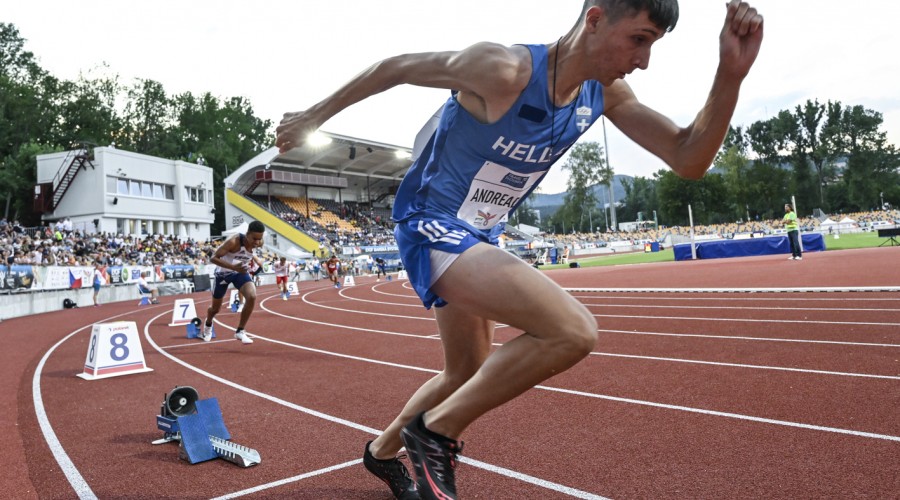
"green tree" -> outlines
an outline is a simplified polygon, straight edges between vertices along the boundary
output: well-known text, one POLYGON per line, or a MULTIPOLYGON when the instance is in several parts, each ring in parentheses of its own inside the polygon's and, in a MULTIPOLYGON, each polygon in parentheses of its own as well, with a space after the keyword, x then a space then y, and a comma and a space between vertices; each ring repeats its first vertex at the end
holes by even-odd
POLYGON ((682 178, 670 170, 662 169, 653 175, 657 181, 657 191, 660 207, 658 217, 666 221, 667 225, 687 225, 689 221, 689 204, 695 224, 710 224, 731 221, 725 180, 721 174, 709 173, 699 180, 690 180, 682 178))
POLYGON ((3 201, 5 216, 18 218, 24 223, 33 223, 37 218, 31 214, 35 168, 33 161, 30 165, 24 163, 34 147, 28 144, 47 142, 56 120, 54 101, 58 93, 58 82, 40 67, 32 53, 24 50, 24 40, 14 25, 0 22, 0 183, 0 197, 3 201))
POLYGON ((21 144, 15 153, 7 156, 0 160, 0 193, 5 199, 5 204, 3 216, 9 219, 19 219, 24 226, 38 226, 41 220, 33 210, 34 187, 36 183, 36 157, 41 154, 52 153, 62 149, 35 143, 21 144))
POLYGON ((613 173, 602 157, 603 149, 597 142, 576 143, 570 152, 568 157, 562 166, 562 170, 569 173, 567 184, 567 193, 564 199, 564 206, 555 214, 570 222, 573 229, 582 232, 588 232, 593 230, 595 220, 598 224, 603 214, 598 207, 598 202, 594 187, 598 184, 607 184, 612 177, 613 173))
POLYGON ((59 120, 52 138, 53 143, 67 146, 78 145, 82 143, 105 146, 116 142, 123 127, 123 120, 116 108, 116 100, 122 91, 117 76, 101 76, 94 78, 89 78, 82 74, 76 81, 65 81, 60 83, 60 101, 57 105, 59 120))
POLYGON ((898 181, 898 156, 896 147, 887 143, 886 133, 880 130, 883 119, 881 114, 858 105, 844 109, 841 120, 841 143, 848 154, 847 167, 844 173, 844 180, 847 186, 847 198, 851 209, 860 210, 869 210, 879 206, 883 189, 895 187, 898 181))
POLYGON ((626 194, 622 202, 622 206, 617 208, 617 214, 621 221, 634 221, 638 219, 638 213, 642 214, 644 220, 652 220, 652 215, 654 211, 658 209, 657 191, 656 193, 657 182, 653 179, 638 176, 629 181, 623 179, 622 186, 626 194))
POLYGON ((751 218, 758 217, 762 219, 780 218, 783 214, 783 205, 790 201, 790 172, 777 166, 759 161, 753 163, 747 171, 746 178, 748 203, 747 208, 751 218))

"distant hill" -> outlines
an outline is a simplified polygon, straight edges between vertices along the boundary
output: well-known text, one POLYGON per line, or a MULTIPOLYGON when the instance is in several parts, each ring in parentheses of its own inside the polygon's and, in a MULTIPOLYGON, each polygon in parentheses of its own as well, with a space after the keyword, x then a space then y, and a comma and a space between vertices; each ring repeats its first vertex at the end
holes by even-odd
MULTIPOLYGON (((542 220, 553 215, 563 204, 566 192, 552 194, 534 194, 530 202, 532 206, 540 211, 542 220)), ((616 202, 621 202, 625 196, 625 192, 622 186, 622 179, 633 182, 633 177, 626 175, 615 175, 613 182, 613 197, 616 202)), ((604 206, 608 201, 608 189, 607 185, 595 185, 593 188, 599 205, 604 206)))

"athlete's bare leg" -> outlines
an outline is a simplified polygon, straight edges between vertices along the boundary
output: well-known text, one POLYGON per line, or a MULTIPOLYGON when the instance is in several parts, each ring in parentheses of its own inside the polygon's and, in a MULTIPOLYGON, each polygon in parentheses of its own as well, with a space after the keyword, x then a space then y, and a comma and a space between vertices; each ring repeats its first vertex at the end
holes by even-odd
POLYGON ((222 302, 225 297, 221 298, 212 298, 211 303, 207 310, 207 315, 206 319, 205 324, 212 325, 213 320, 220 310, 222 302))
MULTIPOLYGON (((585 307, 542 273, 505 251, 487 244, 478 244, 460 255, 433 287, 434 292, 469 315, 490 318, 527 332, 504 344, 489 356, 478 371, 457 390, 425 414, 425 424, 431 430, 456 440, 466 427, 482 415, 521 394, 546 379, 567 369, 589 354, 597 342, 597 321, 585 307)), ((452 318, 438 317, 439 324, 452 318)), ((457 331, 455 335, 466 335, 457 331)))
POLYGON ((244 299, 244 303, 239 322, 238 329, 244 329, 249 319, 252 314, 257 296, 256 291, 256 287, 252 281, 246 283, 241 287, 240 292, 244 299))
POLYGON ((407 403, 400 414, 368 448, 375 458, 384 459, 393 458, 403 445, 400 439, 400 429, 419 413, 435 406, 456 390, 476 372, 490 353, 494 330, 494 322, 469 314, 451 303, 443 307, 434 308, 444 352, 444 370, 421 386, 407 403))

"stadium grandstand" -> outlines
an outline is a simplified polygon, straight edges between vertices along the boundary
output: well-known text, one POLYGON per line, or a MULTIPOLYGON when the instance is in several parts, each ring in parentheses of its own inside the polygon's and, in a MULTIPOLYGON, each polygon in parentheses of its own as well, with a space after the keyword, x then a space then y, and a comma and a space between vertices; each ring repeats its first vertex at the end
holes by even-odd
MULTIPOLYGON (((80 305, 90 304, 91 280, 95 265, 100 262, 104 279, 99 301, 104 303, 139 298, 135 285, 142 275, 165 295, 207 290, 215 266, 209 262, 220 237, 242 231, 255 219, 267 225, 264 246, 257 254, 265 262, 261 284, 274 282, 270 265, 282 255, 290 259, 292 279, 303 281, 318 277, 316 261, 336 254, 342 262, 341 272, 353 275, 371 274, 373 259, 385 259, 389 272, 401 269, 390 217, 394 197, 418 150, 322 132, 303 146, 281 155, 275 147, 258 155, 225 178, 223 186, 214 186, 212 169, 203 164, 158 158, 108 147, 90 147, 38 156, 34 208, 42 217, 42 227, 24 227, 15 220, 0 219, 0 293, 4 300, 0 319, 58 309, 66 298, 80 305), (223 196, 225 228, 223 235, 211 235, 216 196, 223 196)), ((575 259, 610 253, 652 251, 692 240, 726 240, 784 234, 782 220, 757 220, 692 227, 637 227, 632 231, 548 234, 532 226, 508 226, 500 241, 502 247, 535 265, 556 263, 563 254, 575 259)), ((800 221, 802 233, 841 234, 900 226, 900 210, 887 209, 829 216, 820 211, 800 221)), ((427 128, 415 138, 417 144, 427 135, 427 128)))
POLYGON ((335 254, 345 259, 364 254, 383 258, 398 266, 399 257, 393 235, 390 213, 398 186, 412 163, 412 149, 324 132, 317 132, 306 144, 282 154, 275 147, 267 150, 246 163, 226 178, 224 188, 226 228, 239 228, 253 220, 259 220, 269 228, 264 242, 268 250, 280 255, 293 256, 312 254, 320 258, 335 254))

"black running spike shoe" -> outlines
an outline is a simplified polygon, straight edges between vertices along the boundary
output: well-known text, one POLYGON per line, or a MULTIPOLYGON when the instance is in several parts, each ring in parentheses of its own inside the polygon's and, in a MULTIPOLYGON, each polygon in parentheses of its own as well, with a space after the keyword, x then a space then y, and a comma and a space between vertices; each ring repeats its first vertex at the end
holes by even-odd
POLYGON ((369 446, 372 441, 366 443, 363 461, 365 468, 376 477, 388 485, 396 499, 403 500, 418 500, 419 498, 416 488, 416 484, 410 476, 406 467, 398 458, 383 460, 376 459, 369 451, 369 446))
POLYGON ((455 471, 457 463, 457 456, 462 450, 462 443, 439 435, 425 428, 423 418, 424 413, 421 413, 401 430, 401 438, 406 448, 414 468, 420 498, 424 500, 456 500, 455 471))

